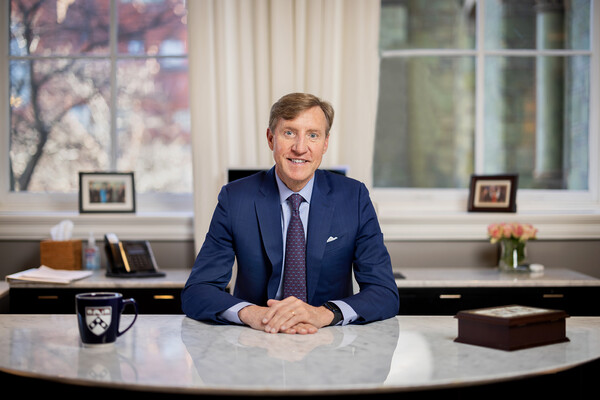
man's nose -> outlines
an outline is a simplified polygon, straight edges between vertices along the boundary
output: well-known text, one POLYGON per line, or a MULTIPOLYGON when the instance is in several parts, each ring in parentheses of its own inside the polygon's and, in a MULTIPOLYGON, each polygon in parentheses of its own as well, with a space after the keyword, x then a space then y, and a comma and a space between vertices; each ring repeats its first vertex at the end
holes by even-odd
POLYGON ((295 141, 293 146, 293 150, 298 153, 305 153, 307 150, 307 139, 305 135, 298 135, 295 141))

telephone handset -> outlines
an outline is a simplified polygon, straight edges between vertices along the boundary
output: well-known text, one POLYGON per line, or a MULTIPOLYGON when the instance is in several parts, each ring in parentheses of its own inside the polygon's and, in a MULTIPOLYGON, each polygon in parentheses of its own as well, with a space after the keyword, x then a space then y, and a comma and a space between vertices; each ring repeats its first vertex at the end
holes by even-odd
POLYGON ((134 241, 120 241, 114 233, 107 233, 105 236, 105 249, 108 261, 107 276, 120 277, 150 277, 163 276, 166 274, 159 271, 151 248, 149 242, 144 240, 134 241))

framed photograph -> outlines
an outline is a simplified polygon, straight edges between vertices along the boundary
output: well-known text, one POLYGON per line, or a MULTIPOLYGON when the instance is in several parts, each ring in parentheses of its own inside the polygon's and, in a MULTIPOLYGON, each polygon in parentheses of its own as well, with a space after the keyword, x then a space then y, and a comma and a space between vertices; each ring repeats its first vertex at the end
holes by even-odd
POLYGON ((518 174, 508 174, 506 175, 471 175, 469 196, 468 211, 473 212, 516 212, 516 195, 518 183, 518 174))
POLYGON ((123 173, 97 172, 79 172, 79 209, 80 213, 135 213, 135 197, 134 176, 133 172, 123 173))

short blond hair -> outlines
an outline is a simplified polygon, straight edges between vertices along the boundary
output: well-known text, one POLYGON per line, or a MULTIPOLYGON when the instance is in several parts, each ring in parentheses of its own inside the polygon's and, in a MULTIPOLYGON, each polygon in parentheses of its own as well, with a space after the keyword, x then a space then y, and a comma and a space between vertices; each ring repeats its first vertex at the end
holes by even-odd
POLYGON ((327 121, 326 134, 328 137, 334 118, 334 110, 331 104, 311 94, 305 93, 290 93, 280 98, 271 108, 269 122, 269 128, 273 133, 280 119, 289 120, 294 119, 302 112, 315 107, 319 107, 323 112, 327 121))

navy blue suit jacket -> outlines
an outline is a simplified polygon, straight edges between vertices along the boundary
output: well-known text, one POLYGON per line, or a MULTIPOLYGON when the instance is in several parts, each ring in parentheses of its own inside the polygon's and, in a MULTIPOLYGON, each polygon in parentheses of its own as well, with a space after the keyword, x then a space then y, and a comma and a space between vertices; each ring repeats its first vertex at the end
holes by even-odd
MULTIPOLYGON (((194 319, 222 322, 216 315, 243 300, 262 306, 276 295, 282 272, 283 250, 280 199, 275 177, 275 169, 271 169, 233 182, 223 187, 206 237, 182 294, 182 307, 185 314, 194 319), (233 296, 225 290, 231 278, 234 258, 238 269, 233 296)), ((331 300, 343 300, 354 309, 359 316, 357 323, 366 322, 388 318, 397 314, 399 309, 399 297, 392 270, 390 258, 384 243, 375 211, 364 184, 339 174, 317 170, 310 205, 307 236, 307 302, 315 307, 331 300), (352 266, 361 291, 353 295, 352 287, 352 266)))

